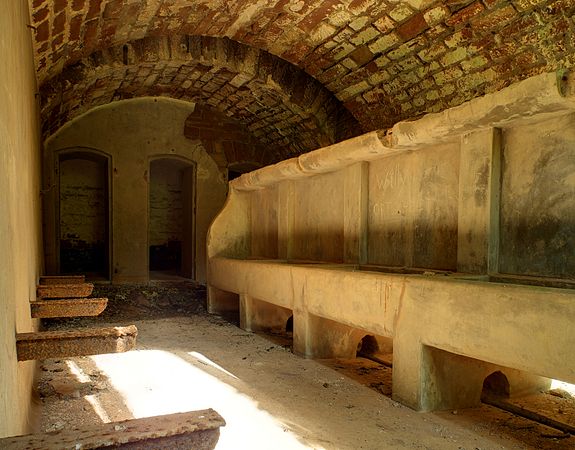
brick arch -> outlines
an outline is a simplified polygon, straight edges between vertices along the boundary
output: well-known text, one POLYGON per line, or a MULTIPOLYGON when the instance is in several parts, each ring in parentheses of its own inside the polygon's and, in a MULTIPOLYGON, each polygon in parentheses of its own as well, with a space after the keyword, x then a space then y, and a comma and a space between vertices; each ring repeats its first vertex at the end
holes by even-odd
POLYGON ((226 39, 192 36, 148 37, 147 38, 97 52, 73 65, 68 66, 57 76, 45 82, 40 88, 43 135, 50 135, 71 119, 97 106, 119 100, 145 96, 165 96, 210 106, 241 122, 263 146, 273 147, 277 160, 292 156, 348 138, 362 131, 353 117, 329 91, 306 73, 287 62, 262 51, 226 39))
POLYGON ((294 64, 325 85, 352 113, 366 131, 387 127, 399 120, 445 109, 539 73, 575 67, 575 2, 568 0, 343 0, 317 1, 283 0, 237 0, 233 2, 200 0, 29 0, 31 7, 31 24, 34 28, 36 63, 40 85, 67 67, 100 50, 150 36, 167 36, 173 34, 225 37, 268 52, 294 64))
POLYGON ((248 166, 252 168, 258 168, 276 162, 283 157, 274 147, 265 146, 257 139, 253 135, 246 126, 242 125, 239 121, 227 116, 213 107, 198 104, 187 118, 184 124, 184 136, 191 140, 199 140, 206 151, 214 160, 221 171, 226 171, 231 166, 248 166))

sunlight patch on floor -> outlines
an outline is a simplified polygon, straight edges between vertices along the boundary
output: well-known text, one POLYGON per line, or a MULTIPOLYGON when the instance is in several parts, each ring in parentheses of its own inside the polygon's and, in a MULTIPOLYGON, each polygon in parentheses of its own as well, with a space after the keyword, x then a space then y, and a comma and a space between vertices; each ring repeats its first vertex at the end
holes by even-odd
POLYGON ((567 392, 573 396, 575 396, 575 385, 565 382, 558 380, 552 380, 551 387, 551 389, 561 389, 567 392))
POLYGON ((225 369, 202 354, 194 351, 187 353, 191 356, 200 362, 214 368, 227 375, 235 379, 239 379, 236 376, 225 369))
MULTIPOLYGON (((85 395, 84 397, 87 402, 91 405, 94 411, 98 416, 103 423, 107 423, 111 422, 110 418, 105 410, 102 406, 96 395, 85 395)), ((91 378, 73 361, 67 359, 66 364, 71 374, 74 375, 77 380, 82 383, 87 383, 91 382, 91 378)))
POLYGON ((110 423, 111 421, 107 413, 103 407, 100 401, 98 400, 96 395, 87 395, 83 398, 91 405, 94 411, 98 416, 103 423, 110 423))
MULTIPOLYGON (((227 425, 222 428, 217 449, 236 449, 243 448, 273 450, 284 449, 296 450, 310 447, 301 443, 294 433, 268 413, 258 408, 257 402, 210 374, 177 356, 169 352, 157 350, 143 350, 117 354, 94 355, 92 359, 98 367, 109 379, 110 384, 122 395, 125 404, 136 418, 211 408, 215 409, 226 421, 227 425)), ((226 376, 231 376, 237 380, 235 376, 203 355, 194 352, 188 354, 202 363, 214 367, 226 376)))
POLYGON ((81 368, 73 361, 67 359, 66 364, 71 374, 73 374, 79 382, 84 383, 90 382, 91 380, 89 376, 85 374, 81 368))

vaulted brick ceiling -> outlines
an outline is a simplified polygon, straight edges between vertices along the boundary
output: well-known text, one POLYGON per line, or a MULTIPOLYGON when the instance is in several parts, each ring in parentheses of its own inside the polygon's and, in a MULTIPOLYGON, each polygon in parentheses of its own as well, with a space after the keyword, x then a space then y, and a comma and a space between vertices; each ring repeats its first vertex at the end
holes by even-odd
POLYGON ((325 87, 301 70, 283 60, 263 51, 223 38, 173 35, 169 37, 150 37, 94 52, 88 57, 68 66, 59 74, 44 82, 41 88, 43 125, 44 134, 49 135, 71 119, 95 107, 117 100, 147 96, 164 96, 215 107, 243 124, 262 145, 273 150, 274 160, 280 160, 351 137, 359 128, 355 119, 325 87))
POLYGON ((395 121, 445 109, 537 73, 575 66, 575 0, 565 0, 194 0, 30 0, 35 39, 36 63, 43 104, 44 129, 47 134, 85 109, 122 98, 144 95, 166 95, 208 103, 244 123, 266 143, 285 147, 287 156, 367 131, 391 126, 395 121), (263 62, 246 72, 248 65, 263 62), (201 39, 196 36, 210 36, 218 39, 201 39), (300 69, 281 63, 283 59, 300 69), (342 108, 354 115, 356 123, 342 108))

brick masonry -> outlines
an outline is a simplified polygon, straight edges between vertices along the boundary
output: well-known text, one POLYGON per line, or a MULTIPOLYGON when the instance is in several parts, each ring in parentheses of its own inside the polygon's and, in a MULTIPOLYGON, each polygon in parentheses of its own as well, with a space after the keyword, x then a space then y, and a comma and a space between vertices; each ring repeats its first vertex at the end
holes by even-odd
POLYGON ((286 156, 281 149, 263 145, 252 133, 248 127, 243 125, 239 120, 229 117, 215 108, 208 105, 199 104, 186 120, 184 127, 184 135, 191 140, 199 140, 204 148, 211 156, 223 172, 230 166, 242 166, 261 167, 282 159, 286 156))
MULTIPOLYGON (((129 95, 168 95, 186 99, 200 99, 244 123, 267 145, 288 146, 289 154, 308 150, 348 135, 333 132, 346 121, 325 122, 338 107, 331 106, 304 119, 297 103, 284 83, 275 92, 270 85, 278 84, 278 73, 269 80, 265 73, 280 60, 261 56, 271 54, 291 63, 324 85, 354 116, 360 124, 349 127, 358 132, 388 127, 399 120, 443 110, 533 75, 575 65, 575 2, 571 0, 341 0, 310 1, 272 0, 222 2, 161 0, 30 0, 39 83, 46 98, 44 112, 45 132, 49 133, 82 110, 129 95), (246 56, 245 65, 257 69, 261 76, 241 83, 246 74, 209 62, 223 40, 202 41, 205 62, 186 57, 185 62, 173 57, 181 54, 172 42, 185 35, 225 37, 259 50, 260 61, 269 61, 269 67, 262 69, 246 56), (44 86, 63 72, 70 83, 57 100, 50 98, 44 86), (137 44, 157 40, 156 56, 138 57, 137 44), (313 139, 323 127, 326 135, 313 139), (294 130, 282 128, 293 121, 294 130)), ((289 82, 295 69, 284 65, 284 82, 289 82)), ((305 78, 298 74, 297 85, 305 78)), ((308 104, 303 113, 311 114, 308 104)))
POLYGON ((166 96, 208 106, 241 123, 262 146, 268 148, 274 162, 345 139, 361 132, 361 128, 353 117, 329 91, 306 73, 281 59, 259 50, 222 38, 172 36, 168 37, 151 37, 95 52, 72 65, 66 66, 61 73, 43 83, 40 89, 44 136, 51 134, 68 121, 92 108, 117 100, 146 96, 166 96))

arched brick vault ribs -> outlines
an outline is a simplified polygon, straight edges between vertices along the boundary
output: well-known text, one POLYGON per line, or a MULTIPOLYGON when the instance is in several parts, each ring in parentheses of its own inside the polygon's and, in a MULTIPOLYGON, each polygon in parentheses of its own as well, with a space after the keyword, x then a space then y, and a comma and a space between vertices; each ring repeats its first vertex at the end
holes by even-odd
POLYGON ((276 161, 346 139, 362 131, 353 117, 330 92, 317 81, 291 64, 267 53, 223 38, 172 36, 168 37, 151 37, 98 51, 76 63, 65 68, 61 74, 43 83, 40 90, 42 104, 41 109, 44 135, 50 135, 66 122, 96 106, 123 99, 146 96, 165 96, 211 106, 242 123, 262 145, 274 152, 276 161))
POLYGON ((398 120, 444 109, 538 73, 575 65, 575 1, 568 0, 252 0, 30 0, 35 37, 36 59, 40 84, 96 51, 153 35, 164 36, 174 34, 223 36, 269 52, 295 64, 327 86, 357 118, 365 131, 388 127, 398 120))
POLYGON ((244 125, 207 105, 196 105, 193 112, 187 118, 184 125, 184 136, 191 140, 199 140, 206 151, 214 160, 220 169, 226 171, 231 166, 242 166, 252 168, 257 168, 271 164, 282 159, 283 155, 276 148, 262 145, 244 125))

